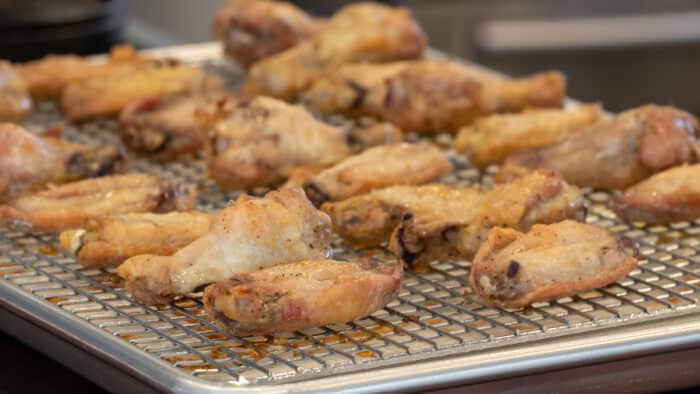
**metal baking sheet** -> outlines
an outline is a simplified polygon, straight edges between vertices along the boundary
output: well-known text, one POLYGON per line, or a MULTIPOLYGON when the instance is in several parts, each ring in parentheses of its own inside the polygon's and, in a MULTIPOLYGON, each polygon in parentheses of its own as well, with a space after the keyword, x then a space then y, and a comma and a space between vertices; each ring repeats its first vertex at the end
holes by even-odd
MULTIPOLYGON (((83 268, 58 246, 56 235, 22 232, 0 227, 0 305, 3 315, 0 327, 38 347, 47 342, 44 351, 78 369, 76 359, 86 354, 99 362, 101 372, 122 375, 156 390, 190 392, 241 391, 306 392, 414 390, 469 384, 700 345, 700 324, 698 304, 700 299, 700 221, 661 226, 621 223, 608 208, 610 194, 588 191, 588 221, 639 241, 642 262, 629 276, 608 287, 510 312, 486 306, 473 296, 468 286, 469 261, 444 261, 433 263, 430 272, 418 275, 407 273, 398 299, 372 315, 356 321, 279 335, 238 338, 228 335, 209 322, 198 294, 164 306, 147 307, 134 302, 113 270, 83 268), (35 329, 20 330, 14 320, 21 321, 35 329)), ((132 155, 133 170, 198 184, 200 195, 196 208, 207 212, 219 209, 238 193, 223 194, 206 176, 204 162, 194 159, 156 165, 132 155)), ((221 59, 217 43, 163 49, 157 53, 197 63, 227 78, 233 86, 241 78, 242 72, 221 59)), ((119 144, 115 121, 104 119, 77 126, 65 125, 67 138, 78 142, 119 144)), ((495 167, 482 174, 461 157, 450 152, 457 169, 441 180, 453 184, 489 183, 495 167)), ((26 125, 33 128, 62 122, 54 104, 41 103, 26 125)), ((339 260, 361 255, 388 261, 395 259, 382 248, 354 252, 336 238, 333 248, 339 260)), ((95 375, 88 367, 83 373, 95 375)))

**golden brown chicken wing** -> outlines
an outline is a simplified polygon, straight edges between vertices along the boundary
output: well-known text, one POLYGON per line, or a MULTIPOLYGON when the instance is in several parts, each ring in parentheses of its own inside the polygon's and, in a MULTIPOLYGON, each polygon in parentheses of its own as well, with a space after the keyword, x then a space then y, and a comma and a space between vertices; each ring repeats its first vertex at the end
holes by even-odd
POLYGON ((315 209, 307 199, 300 188, 269 192, 264 198, 255 198, 243 195, 212 219, 209 232, 171 256, 140 255, 130 258, 118 268, 118 274, 126 280, 126 287, 137 301, 147 304, 164 303, 174 297, 191 292, 201 286, 229 278, 236 273, 250 272, 280 264, 311 259, 321 259, 329 257, 331 252, 330 245, 331 231, 330 220, 326 214, 315 209))
POLYGON ((85 228, 63 231, 59 238, 62 247, 75 255, 78 262, 82 265, 88 267, 96 266, 101 267, 117 266, 130 257, 143 254, 170 255, 207 233, 209 229, 210 215, 193 211, 191 212, 173 212, 161 214, 147 213, 131 213, 111 215, 88 219, 85 228))
POLYGON ((365 61, 370 62, 381 62, 419 58, 426 46, 426 37, 408 9, 402 7, 394 8, 374 3, 364 2, 345 6, 335 14, 320 32, 306 41, 276 55, 271 56, 253 65, 242 88, 244 92, 252 96, 262 94, 285 99, 292 98, 305 89, 326 70, 348 63, 365 61))
POLYGON ((339 163, 319 173, 304 184, 304 190, 311 201, 318 207, 324 202, 342 200, 360 194, 366 193, 372 190, 398 185, 416 185, 429 182, 451 171, 453 167, 443 151, 436 147, 427 143, 414 144, 406 143, 377 146, 356 155, 351 156, 339 163))
POLYGON ((125 172, 128 166, 125 158, 119 150, 113 146, 90 147, 63 141, 58 138, 36 135, 17 125, 9 123, 0 123, 0 202, 7 201, 18 196, 23 193, 42 188, 49 184, 64 183, 81 179, 125 172))
POLYGON ((330 260, 319 260, 292 263, 268 268, 254 273, 240 274, 207 287, 204 296, 204 303, 210 317, 224 329, 237 336, 260 335, 299 330, 335 323, 345 323, 364 317, 382 308, 396 297, 399 291, 403 273, 401 264, 386 266, 368 262, 355 263, 330 260))
POLYGON ((227 102, 221 110, 222 112, 209 128, 209 136, 207 150, 207 161, 209 173, 221 188, 226 190, 241 189, 277 184, 285 180, 296 167, 313 167, 324 168, 337 162, 351 154, 344 131, 340 129, 317 120, 302 106, 288 104, 278 100, 266 97, 257 97, 251 101, 227 102))
POLYGON ((10 121, 19 122, 25 119, 32 109, 32 101, 25 82, 9 62, 0 61, 0 121, 10 121))
POLYGON ((678 164, 697 162, 698 158, 694 145, 700 130, 697 119, 687 112, 672 107, 648 105, 626 111, 610 119, 596 124, 554 145, 521 152, 508 157, 497 175, 495 180, 502 182, 538 167, 548 167, 558 172, 569 182, 576 185, 609 190, 622 189, 640 181, 659 171, 678 164))
POLYGON ((536 224, 525 234, 513 229, 496 227, 490 231, 486 240, 480 247, 473 261, 470 274, 470 286, 481 299, 494 306, 511 309, 522 308, 534 302, 551 300, 608 285, 625 276, 637 266, 636 249, 632 240, 618 238, 615 234, 606 229, 591 225, 568 220, 548 225, 536 224))
POLYGON ((584 220, 586 212, 582 192, 574 186, 570 186, 559 176, 548 170, 539 170, 517 179, 510 183, 500 185, 477 199, 476 203, 443 211, 442 207, 436 205, 430 215, 405 215, 402 221, 392 235, 390 247, 409 268, 416 271, 423 271, 431 261, 454 257, 471 259, 491 228, 500 226, 526 231, 536 223, 552 223, 567 219, 584 220))
POLYGON ((248 68, 254 63, 269 56, 287 49, 307 39, 321 28, 323 21, 315 19, 291 3, 280 1, 258 0, 229 0, 215 15, 213 26, 215 35, 223 44, 224 53, 243 67, 248 68))
POLYGON ((190 210, 196 197, 196 191, 193 186, 174 184, 163 181, 154 176, 142 174, 128 174, 102 177, 70 183, 11 200, 5 205, 0 205, 0 223, 30 227, 34 230, 57 232, 65 230, 85 227, 88 220, 105 215, 134 212, 167 212, 175 210, 190 210))
POLYGON ((603 112, 600 106, 596 104, 578 106, 570 110, 552 109, 533 110, 515 114, 500 114, 478 119, 471 125, 463 127, 455 139, 454 146, 456 150, 469 153, 470 162, 478 167, 483 168, 491 164, 500 163, 508 156, 519 151, 547 146, 561 141, 602 119, 603 112))
POLYGON ((629 188, 617 196, 614 205, 614 210, 619 217, 628 222, 638 221, 655 224, 664 224, 679 221, 690 221, 700 218, 700 164, 675 167, 656 174, 645 180, 629 188))

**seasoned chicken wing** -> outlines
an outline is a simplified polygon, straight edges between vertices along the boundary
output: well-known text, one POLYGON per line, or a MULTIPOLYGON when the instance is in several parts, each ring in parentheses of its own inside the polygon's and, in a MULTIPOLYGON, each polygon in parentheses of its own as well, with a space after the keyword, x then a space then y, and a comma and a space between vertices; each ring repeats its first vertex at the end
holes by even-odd
POLYGON ((371 62, 383 62, 396 60, 420 58, 425 48, 427 40, 419 25, 413 18, 409 10, 402 7, 394 8, 374 3, 363 2, 345 6, 335 14, 320 32, 306 41, 278 54, 269 57, 254 64, 242 88, 244 92, 252 96, 262 94, 285 99, 292 98, 305 89, 325 71, 346 63, 366 61, 371 62))
POLYGON ((32 101, 25 82, 9 62, 0 61, 0 121, 10 121, 19 122, 25 119, 32 109, 32 101))
POLYGON ((222 112, 209 128, 209 136, 207 150, 207 161, 209 173, 221 188, 226 190, 243 189, 259 186, 273 185, 282 182, 290 175, 292 170, 298 167, 314 167, 323 168, 338 162, 350 154, 350 148, 343 130, 317 120, 302 106, 288 104, 278 100, 266 97, 257 97, 250 101, 243 101, 227 103, 221 108, 222 112))
POLYGON ((586 211, 582 193, 577 187, 569 185, 556 174, 548 170, 539 170, 506 184, 500 185, 477 199, 476 203, 445 210, 436 204, 432 213, 427 215, 405 215, 402 221, 392 235, 390 247, 405 264, 414 271, 423 271, 431 261, 454 257, 469 259, 473 257, 481 243, 492 228, 500 226, 526 231, 536 223, 552 223, 567 219, 584 220, 586 211))
POLYGON ((65 231, 61 233, 59 238, 62 247, 75 255, 78 262, 82 265, 88 267, 105 267, 118 265, 130 257, 143 254, 170 255, 199 238, 208 232, 209 228, 210 215, 193 211, 191 212, 173 212, 160 214, 148 213, 131 213, 110 215, 88 219, 84 228, 65 231))
POLYGON ((345 323, 364 317, 382 308, 396 297, 399 291, 403 273, 401 263, 384 266, 369 262, 354 263, 329 260, 299 262, 272 267, 257 272, 237 275, 207 287, 204 293, 204 302, 210 318, 235 336, 259 335, 300 330, 335 323, 345 323))
POLYGON ((614 210, 621 219, 628 222, 639 221, 654 224, 664 224, 679 221, 691 221, 700 218, 700 164, 675 167, 656 174, 645 180, 632 186, 616 197, 614 205, 614 210))
POLYGON ((229 57, 245 68, 260 60, 289 48, 307 39, 321 28, 323 21, 315 19, 291 3, 280 1, 258 0, 230 0, 216 13, 213 25, 214 33, 223 45, 224 53, 229 57))
POLYGON ((570 110, 554 109, 543 109, 514 114, 500 114, 478 119, 471 125, 463 127, 455 139, 454 146, 456 150, 469 153, 471 163, 478 167, 483 168, 491 164, 500 163, 507 157, 515 152, 547 146, 561 141, 602 119, 603 112, 600 106, 596 104, 578 106, 570 110))
POLYGON ((128 166, 125 158, 119 150, 113 146, 90 147, 63 141, 58 138, 45 136, 38 136, 15 124, 0 122, 0 202, 7 201, 18 196, 23 193, 44 187, 48 184, 64 183, 81 179, 125 172, 128 166))
POLYGON ((209 232, 171 256, 140 255, 130 258, 118 268, 118 274, 126 280, 126 287, 137 301, 147 304, 164 303, 177 296, 191 292, 201 286, 230 278, 233 274, 250 272, 276 265, 297 261, 328 258, 331 252, 330 245, 331 231, 330 220, 326 214, 315 209, 307 199, 300 188, 269 192, 264 198, 255 198, 244 195, 238 198, 235 203, 222 210, 211 221, 209 232))
POLYGON ((304 184, 304 190, 311 201, 317 206, 327 201, 336 201, 341 200, 376 189, 397 185, 416 185, 426 183, 439 177, 451 171, 453 167, 443 151, 432 145, 425 143, 415 144, 401 143, 374 147, 356 155, 351 156, 339 163, 319 173, 304 184))
POLYGON ((103 177, 74 182, 17 198, 0 207, 0 223, 30 227, 34 230, 58 232, 65 230, 85 227, 88 220, 104 215, 134 212, 167 212, 175 210, 190 210, 196 197, 196 191, 193 185, 172 184, 161 180, 154 176, 142 174, 128 174, 103 177))
POLYGON ((207 75, 199 68, 165 62, 127 72, 113 73, 103 78, 97 78, 85 80, 69 84, 63 91, 60 98, 61 111, 66 119, 73 122, 85 121, 100 116, 115 116, 130 103, 148 97, 167 97, 179 94, 200 92, 219 89, 223 83, 218 77, 207 75))
POLYGON ((568 182, 581 186, 612 190, 625 188, 663 169, 683 163, 693 163, 698 161, 698 154, 695 149, 694 144, 700 131, 697 119, 687 112, 672 107, 647 105, 626 111, 610 119, 596 124, 554 145, 517 153, 507 158, 496 177, 496 181, 504 181, 539 167, 546 167, 558 171, 568 182))
POLYGON ((568 220, 548 225, 536 224, 525 234, 513 229, 496 227, 490 231, 486 240, 480 247, 473 261, 470 273, 470 286, 479 297, 489 304, 502 308, 517 309, 539 301, 547 301, 608 285, 625 276, 637 266, 636 247, 631 240, 618 237, 609 230, 592 225, 568 220))
POLYGON ((373 116, 396 124, 403 129, 431 133, 456 131, 460 126, 471 123, 476 117, 495 112, 517 112, 528 106, 560 107, 565 92, 565 81, 559 73, 544 73, 520 79, 497 79, 453 61, 445 60, 417 60, 381 64, 364 63, 344 65, 315 80, 309 89, 303 93, 303 97, 310 105, 327 114, 342 113, 351 116, 373 116))
POLYGON ((395 186, 377 190, 340 201, 323 203, 322 208, 332 219, 334 231, 354 247, 367 247, 376 246, 388 240, 393 231, 406 215, 426 223, 447 218, 457 219, 473 212, 484 193, 477 188, 448 186, 443 184, 430 184, 418 186, 395 186))

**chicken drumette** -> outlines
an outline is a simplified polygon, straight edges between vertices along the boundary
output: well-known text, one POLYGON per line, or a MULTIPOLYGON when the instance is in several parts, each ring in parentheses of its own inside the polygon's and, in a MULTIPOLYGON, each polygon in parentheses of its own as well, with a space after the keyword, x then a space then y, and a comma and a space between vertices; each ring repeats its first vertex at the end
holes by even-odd
POLYGON ((24 120, 28 115, 32 108, 32 101, 25 82, 9 62, 0 61, 0 121, 11 121, 18 122, 24 120))

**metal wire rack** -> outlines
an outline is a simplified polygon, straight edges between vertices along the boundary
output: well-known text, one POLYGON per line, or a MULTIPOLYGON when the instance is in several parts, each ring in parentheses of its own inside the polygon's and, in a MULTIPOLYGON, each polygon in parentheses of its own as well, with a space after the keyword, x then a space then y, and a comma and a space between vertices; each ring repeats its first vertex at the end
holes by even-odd
MULTIPOLYGON (((72 315, 89 324, 89 330, 101 331, 121 340, 123 346, 138 349, 137 356, 148 362, 164 362, 172 376, 188 375, 200 383, 214 382, 225 387, 266 387, 412 363, 420 365, 449 356, 483 353, 518 344, 529 345, 557 337, 566 337, 698 312, 700 296, 700 222, 682 222, 667 226, 649 226, 621 223, 608 207, 610 196, 605 193, 588 191, 586 197, 589 207, 587 222, 602 226, 636 240, 640 244, 641 264, 629 276, 608 287, 549 302, 538 303, 522 311, 505 311, 486 306, 473 297, 468 285, 469 261, 443 261, 433 263, 429 272, 418 275, 407 273, 399 297, 377 313, 357 321, 277 335, 239 338, 226 334, 208 320, 198 294, 159 307, 146 307, 133 301, 112 270, 83 268, 59 247, 56 236, 42 233, 26 233, 0 227, 0 283, 19 290, 22 295, 50 305, 53 313, 72 315)), ((157 166, 137 157, 130 157, 134 170, 198 184, 200 194, 196 208, 205 211, 218 210, 238 193, 224 194, 206 177, 204 163, 196 158, 157 166)), ((119 144, 113 120, 99 120, 77 127, 67 125, 65 134, 68 139, 85 143, 119 144)), ((445 183, 460 184, 490 183, 494 167, 483 173, 469 167, 465 159, 453 154, 456 170, 442 179, 445 183)), ((351 260, 359 255, 392 262, 394 257, 381 248, 359 251, 351 250, 336 238, 333 249, 337 258, 351 260)), ((27 125, 34 126, 61 122, 53 104, 41 104, 27 125)), ((236 73, 219 62, 209 61, 204 65, 235 79, 236 73)), ((77 337, 85 330, 75 329, 77 337)))

